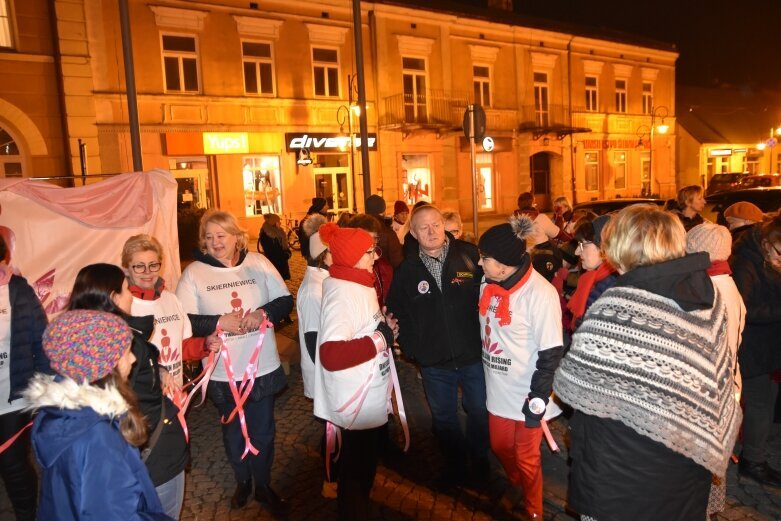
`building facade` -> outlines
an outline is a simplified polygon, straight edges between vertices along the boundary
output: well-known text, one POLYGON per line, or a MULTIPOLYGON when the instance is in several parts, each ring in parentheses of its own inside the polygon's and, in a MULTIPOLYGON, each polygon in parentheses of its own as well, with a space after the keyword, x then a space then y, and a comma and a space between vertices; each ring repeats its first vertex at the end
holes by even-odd
MULTIPOLYGON (((469 143, 461 130, 467 105, 479 103, 486 113, 486 133, 494 142, 490 152, 478 143, 475 157, 478 210, 488 218, 512 212, 519 192, 534 191, 542 208, 562 194, 572 201, 654 194, 667 197, 675 193, 675 51, 669 46, 643 44, 531 25, 508 11, 485 9, 463 12, 410 3, 361 2, 367 105, 357 107, 351 1, 319 0, 308 3, 270 0, 259 3, 238 1, 129 0, 144 169, 171 169, 180 184, 180 204, 216 205, 242 216, 251 231, 259 227, 258 215, 269 212, 299 218, 315 196, 328 197, 335 211, 363 208, 363 180, 359 146, 348 137, 357 134, 359 109, 367 112, 371 192, 412 204, 423 199, 468 215, 472 213, 472 166, 469 143), (662 122, 671 129, 666 135, 652 132, 662 122)), ((114 0, 55 0, 59 43, 75 50, 68 57, 83 67, 64 76, 65 96, 88 119, 66 124, 69 139, 89 138, 90 172, 112 173, 132 170, 118 7, 114 0), (88 48, 84 56, 75 51, 81 46, 88 48)))

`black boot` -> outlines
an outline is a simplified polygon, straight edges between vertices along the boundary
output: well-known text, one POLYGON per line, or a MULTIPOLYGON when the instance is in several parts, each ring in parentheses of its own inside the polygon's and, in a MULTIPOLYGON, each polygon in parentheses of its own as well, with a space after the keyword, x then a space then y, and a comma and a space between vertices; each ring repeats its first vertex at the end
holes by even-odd
POLYGON ((761 484, 776 487, 781 487, 781 473, 769 466, 767 462, 752 462, 742 458, 739 463, 739 476, 749 478, 761 484))
POLYGON ((280 497, 277 494, 269 485, 262 487, 257 487, 255 491, 255 498, 267 511, 273 515, 278 516, 288 514, 290 506, 287 500, 280 497))
POLYGON ((252 492, 252 480, 246 480, 248 481, 238 482, 233 496, 231 500, 231 508, 236 509, 242 508, 247 505, 248 499, 252 492))

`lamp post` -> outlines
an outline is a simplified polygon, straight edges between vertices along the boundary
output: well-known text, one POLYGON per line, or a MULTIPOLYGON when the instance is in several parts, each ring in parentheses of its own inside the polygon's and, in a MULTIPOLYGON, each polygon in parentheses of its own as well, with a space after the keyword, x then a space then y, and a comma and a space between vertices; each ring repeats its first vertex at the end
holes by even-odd
POLYGON ((649 152, 648 182, 647 187, 644 181, 641 191, 641 195, 645 197, 650 196, 653 191, 652 187, 654 178, 653 171, 654 145, 654 137, 656 133, 664 135, 669 131, 669 126, 665 122, 665 118, 668 117, 669 109, 664 106, 653 106, 650 113, 651 119, 650 126, 646 125, 642 125, 637 129, 637 133, 640 137, 640 143, 642 143, 646 128, 649 135, 649 142, 650 154, 649 152), (656 122, 657 118, 661 120, 657 126, 656 122))
POLYGON ((340 127, 340 133, 342 133, 346 122, 350 139, 350 154, 349 159, 351 179, 352 186, 353 212, 357 214, 357 206, 355 178, 355 139, 352 124, 352 117, 353 113, 360 116, 361 109, 359 105, 354 105, 353 102, 354 85, 356 77, 348 74, 347 78, 348 86, 348 105, 340 105, 337 110, 336 116, 337 122, 340 127))

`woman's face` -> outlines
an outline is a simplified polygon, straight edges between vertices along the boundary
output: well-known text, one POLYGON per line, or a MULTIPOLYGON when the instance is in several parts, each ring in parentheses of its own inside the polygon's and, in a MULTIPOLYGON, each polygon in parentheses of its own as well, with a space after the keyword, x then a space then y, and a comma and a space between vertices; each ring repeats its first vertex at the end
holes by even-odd
POLYGON ((143 289, 153 289, 159 275, 162 264, 158 255, 156 252, 150 250, 136 252, 131 258, 129 265, 126 271, 130 284, 137 286, 143 289))
POLYGON ((445 221, 445 231, 451 233, 455 239, 460 239, 462 234, 462 229, 458 222, 452 221, 445 221))
POLYGON ((582 267, 586 270, 596 270, 602 263, 602 259, 599 247, 591 241, 579 241, 578 246, 575 251, 576 255, 580 256, 582 267))
POLYGON ((128 290, 128 280, 124 278, 122 285, 122 289, 120 293, 112 293, 111 298, 114 303, 119 309, 128 314, 131 314, 131 309, 133 297, 132 293, 128 290))
POLYGON ((117 369, 120 375, 123 380, 127 380, 129 375, 131 371, 132 365, 135 363, 136 359, 129 346, 125 351, 122 356, 119 360, 117 364, 117 369))
POLYGON ((705 203, 704 192, 697 192, 693 197, 689 204, 689 208, 694 211, 698 213, 702 212, 704 208, 705 203))
POLYGON ((232 266, 233 258, 236 252, 237 244, 237 239, 234 235, 229 233, 217 223, 211 222, 205 226, 205 242, 207 253, 219 261, 227 266, 232 266))
POLYGON ((766 260, 771 267, 777 272, 781 272, 781 244, 775 244, 768 241, 763 241, 763 247, 764 251, 766 260))
POLYGON ((368 271, 369 273, 373 273, 373 268, 375 260, 380 257, 377 253, 377 247, 373 245, 361 256, 358 262, 354 267, 358 269, 362 269, 368 271))

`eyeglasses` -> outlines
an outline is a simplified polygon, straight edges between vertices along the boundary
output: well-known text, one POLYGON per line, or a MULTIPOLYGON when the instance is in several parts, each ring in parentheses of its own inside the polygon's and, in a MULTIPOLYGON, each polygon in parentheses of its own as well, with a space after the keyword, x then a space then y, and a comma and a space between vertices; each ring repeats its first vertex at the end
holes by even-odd
POLYGON ((136 264, 130 266, 132 270, 135 274, 142 274, 146 272, 155 273, 160 271, 161 267, 161 262, 154 262, 156 263, 151 263, 147 265, 143 264, 136 264))
POLYGON ((578 248, 582 251, 584 250, 586 245, 591 244, 595 244, 591 241, 578 241, 578 248))
POLYGON ((374 255, 378 258, 382 257, 382 251, 380 247, 376 246, 364 252, 364 254, 369 255, 374 255))
POLYGON ((776 246, 776 245, 768 241, 767 244, 773 250, 777 256, 781 256, 781 252, 776 246))

